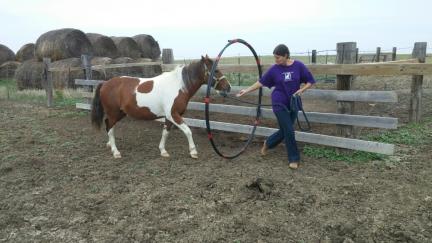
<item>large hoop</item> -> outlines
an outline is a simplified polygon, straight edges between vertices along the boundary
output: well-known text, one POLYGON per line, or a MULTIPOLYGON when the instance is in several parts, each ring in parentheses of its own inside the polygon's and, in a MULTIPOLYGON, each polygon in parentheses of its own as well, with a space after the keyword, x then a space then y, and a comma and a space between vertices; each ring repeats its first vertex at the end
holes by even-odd
POLYGON ((248 139, 242 147, 238 152, 231 155, 227 155, 222 153, 217 147, 213 138, 211 130, 209 115, 210 96, 211 90, 211 86, 215 72, 216 68, 223 53, 229 46, 236 43, 240 43, 248 47, 253 54, 257 65, 260 80, 262 76, 262 70, 259 58, 252 46, 243 39, 232 39, 234 40, 229 40, 227 45, 221 50, 213 64, 208 80, 207 85, 207 90, 205 100, 204 99, 205 105, 205 118, 207 131, 209 140, 215 152, 220 156, 227 159, 232 159, 237 157, 244 152, 249 145, 253 139, 255 134, 256 128, 259 122, 259 118, 261 114, 261 108, 262 88, 259 89, 258 104, 256 112, 255 122, 254 122, 252 131, 248 139))

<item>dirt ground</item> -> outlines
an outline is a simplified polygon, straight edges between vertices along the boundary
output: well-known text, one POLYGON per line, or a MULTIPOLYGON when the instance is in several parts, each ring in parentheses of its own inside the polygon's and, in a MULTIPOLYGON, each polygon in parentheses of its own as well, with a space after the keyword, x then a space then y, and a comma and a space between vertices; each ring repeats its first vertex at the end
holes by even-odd
MULTIPOLYGON (((303 164, 299 170, 293 171, 288 168, 284 147, 280 145, 264 157, 259 155, 260 141, 254 142, 244 154, 235 160, 223 160, 214 153, 203 129, 192 129, 200 157, 197 161, 189 157, 185 136, 178 130, 173 130, 166 145, 171 158, 160 158, 158 146, 161 135, 161 125, 157 122, 143 122, 126 119, 118 124, 116 131, 117 145, 124 158, 116 160, 105 146, 107 137, 103 131, 96 131, 90 126, 88 112, 78 112, 73 108, 48 108, 28 103, 0 100, 0 242, 346 242, 432 242, 432 167, 431 158, 432 138, 419 146, 398 146, 396 155, 382 161, 354 164, 311 158, 302 154, 303 164)), ((238 139, 224 145, 238 146, 238 139)))

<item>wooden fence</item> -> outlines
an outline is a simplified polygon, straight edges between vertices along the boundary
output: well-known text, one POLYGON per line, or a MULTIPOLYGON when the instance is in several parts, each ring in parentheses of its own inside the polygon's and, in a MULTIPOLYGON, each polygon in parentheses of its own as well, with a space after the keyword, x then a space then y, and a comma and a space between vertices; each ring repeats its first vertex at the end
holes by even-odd
MULTIPOLYGON (((349 138, 310 133, 296 131, 296 140, 298 141, 336 147, 391 155, 394 153, 394 146, 395 145, 349 138)), ((353 115, 313 112, 307 112, 309 122, 331 124, 340 124, 354 126, 393 129, 397 128, 397 118, 355 115, 353 115)), ((323 90, 310 90, 304 94, 305 99, 309 98, 326 97, 325 100, 340 100, 349 97, 349 100, 359 101, 382 102, 397 102, 397 96, 395 92, 390 91, 358 92, 349 91, 349 94, 339 91, 323 90)), ((217 104, 210 104, 210 111, 215 112, 248 116, 256 116, 256 107, 251 107, 217 104)), ((232 132, 250 134, 253 126, 230 123, 211 121, 211 129, 232 132)), ((189 126, 204 128, 206 127, 204 120, 186 118, 185 121, 189 126)), ((263 136, 269 136, 278 129, 263 127, 257 127, 256 135, 263 136)), ((190 110, 204 111, 206 104, 199 102, 190 102, 187 109, 190 110)), ((76 79, 76 85, 95 85, 105 81, 76 79)), ((276 119, 271 109, 262 108, 262 118, 276 119)), ((80 109, 91 109, 90 103, 79 103, 75 106, 80 109)), ((206 88, 204 85, 195 95, 204 95, 206 88)), ((232 92, 236 92, 245 87, 236 86, 232 88, 232 92)), ((304 117, 299 114, 300 121, 304 121, 304 117)), ((269 92, 265 92, 264 95, 269 95, 269 92)))
MULTIPOLYGON (((353 127, 368 127, 388 129, 397 128, 397 118, 384 117, 353 115, 354 107, 354 102, 388 102, 393 103, 397 102, 397 94, 392 91, 356 91, 350 90, 353 76, 362 75, 390 76, 405 75, 413 75, 412 92, 410 106, 410 120, 418 122, 421 118, 421 83, 423 76, 432 74, 432 64, 423 64, 426 53, 426 43, 416 43, 413 53, 413 59, 381 63, 368 63, 356 64, 357 50, 355 42, 348 43, 338 43, 337 64, 307 64, 308 67, 314 75, 337 75, 337 90, 319 90, 315 89, 309 90, 304 94, 304 99, 313 98, 324 100, 334 100, 338 108, 338 113, 308 112, 309 120, 312 122, 338 125, 338 136, 331 136, 319 134, 296 132, 296 139, 299 141, 356 150, 387 154, 394 154, 394 145, 356 139, 354 138, 353 127)), ((209 109, 213 112, 219 112, 251 116, 255 115, 255 108, 229 105, 211 104, 209 109)), ((218 130, 246 133, 251 133, 252 126, 219 122, 211 122, 213 129, 218 130)), ((256 65, 236 65, 220 64, 219 68, 226 73, 232 72, 241 73, 257 73, 256 65)), ((126 64, 102 65, 81 68, 90 74, 92 70, 98 70, 112 68, 152 65, 156 63, 130 63, 126 64)), ((86 80, 80 79, 75 80, 76 85, 93 86, 103 81, 93 80, 86 74, 86 80)), ((256 133, 258 135, 268 136, 277 129, 258 126, 256 133)), ((205 121, 185 118, 187 125, 198 127, 205 127, 205 121)), ((204 111, 204 104, 197 102, 190 102, 187 109, 204 111)), ((164 71, 171 71, 176 65, 159 63, 164 71)), ((268 109, 263 109, 263 117, 274 119, 273 113, 268 109)), ((90 109, 90 104, 79 103, 76 108, 90 109)), ((196 95, 203 95, 206 90, 203 86, 196 95)), ((236 92, 243 87, 233 87, 232 92, 236 92)), ((263 65, 263 70, 267 70, 271 65, 263 65)), ((47 63, 47 71, 53 71, 47 63)), ((265 90, 264 95, 269 95, 269 91, 265 90)))

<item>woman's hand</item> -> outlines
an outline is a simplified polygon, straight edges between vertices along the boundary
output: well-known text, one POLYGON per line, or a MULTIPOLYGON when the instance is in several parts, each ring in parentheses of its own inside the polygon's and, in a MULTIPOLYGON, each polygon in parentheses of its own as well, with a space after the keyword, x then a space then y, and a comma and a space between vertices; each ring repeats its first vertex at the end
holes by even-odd
POLYGON ((247 93, 247 90, 245 89, 243 89, 239 91, 240 92, 236 94, 236 97, 240 97, 247 93))
POLYGON ((256 82, 252 85, 249 87, 245 89, 243 89, 237 94, 235 95, 238 97, 242 96, 259 88, 262 87, 262 84, 258 81, 256 82))
POLYGON ((301 96, 302 95, 304 91, 301 89, 298 90, 292 95, 297 96, 301 96))

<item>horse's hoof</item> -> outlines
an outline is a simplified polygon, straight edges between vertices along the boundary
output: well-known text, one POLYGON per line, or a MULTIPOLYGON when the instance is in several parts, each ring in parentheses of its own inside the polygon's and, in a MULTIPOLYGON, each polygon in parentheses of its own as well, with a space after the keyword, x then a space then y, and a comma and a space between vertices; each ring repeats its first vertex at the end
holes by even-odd
POLYGON ((120 153, 116 153, 115 155, 114 153, 114 158, 117 158, 115 159, 120 158, 121 158, 121 154, 120 153))
POLYGON ((166 158, 170 157, 169 153, 167 152, 161 152, 161 156, 166 158))
POLYGON ((198 154, 190 154, 191 157, 195 159, 198 159, 198 154))

